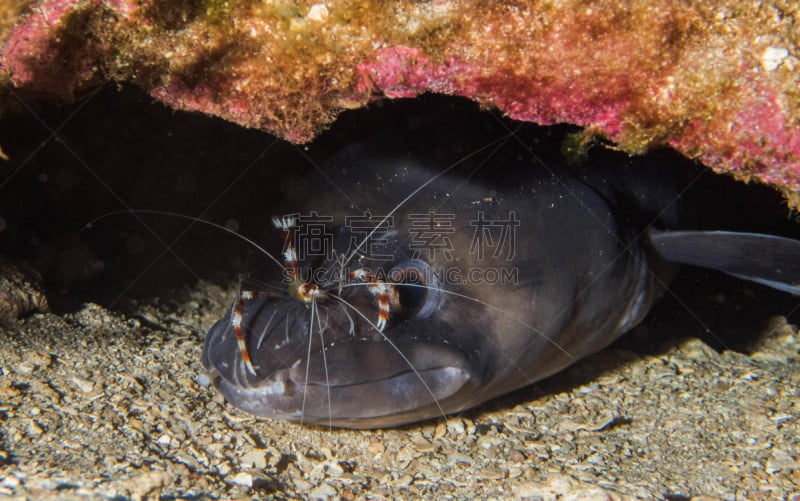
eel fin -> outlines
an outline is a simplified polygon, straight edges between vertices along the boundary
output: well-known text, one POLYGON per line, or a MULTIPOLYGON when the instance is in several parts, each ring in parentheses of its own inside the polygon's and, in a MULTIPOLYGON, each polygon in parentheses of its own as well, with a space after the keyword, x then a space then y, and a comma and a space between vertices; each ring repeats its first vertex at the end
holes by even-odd
POLYGON ((704 267, 720 271, 742 279, 755 282, 796 295, 800 295, 800 241, 787 238, 763 234, 720 231, 663 231, 650 228, 648 232, 651 243, 658 254, 668 261, 704 267))

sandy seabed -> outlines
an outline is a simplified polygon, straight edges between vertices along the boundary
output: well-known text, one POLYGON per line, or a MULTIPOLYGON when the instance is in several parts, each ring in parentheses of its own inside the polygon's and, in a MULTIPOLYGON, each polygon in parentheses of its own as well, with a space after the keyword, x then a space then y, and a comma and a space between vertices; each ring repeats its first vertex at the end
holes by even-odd
POLYGON ((228 405, 212 387, 204 384, 200 359, 204 332, 223 312, 234 292, 203 282, 188 293, 186 302, 168 307, 141 305, 125 315, 89 303, 69 314, 35 313, 0 330, 0 455, 0 496, 12 499, 217 499, 242 498, 315 499, 481 498, 552 499, 800 499, 800 338, 795 328, 776 316, 748 355, 733 351, 717 352, 698 339, 687 336, 648 356, 623 349, 609 349, 581 362, 556 377, 463 414, 397 429, 364 431, 328 429, 253 418, 228 405))

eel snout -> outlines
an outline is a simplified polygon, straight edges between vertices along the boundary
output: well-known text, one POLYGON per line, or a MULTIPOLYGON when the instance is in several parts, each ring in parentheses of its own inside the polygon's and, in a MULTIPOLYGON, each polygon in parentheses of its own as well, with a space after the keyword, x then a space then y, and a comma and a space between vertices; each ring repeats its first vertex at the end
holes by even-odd
MULTIPOLYGON (((374 419, 377 427, 393 421, 392 416, 403 416, 402 421, 408 421, 408 414, 442 415, 448 412, 448 399, 474 382, 473 371, 466 355, 457 347, 440 339, 425 339, 420 336, 420 325, 403 321, 391 326, 379 335, 374 332, 366 336, 356 334, 344 336, 322 347, 307 315, 291 314, 283 303, 259 298, 252 300, 245 313, 250 330, 249 347, 255 374, 249 372, 240 358, 229 316, 223 317, 211 330, 206 340, 203 361, 219 390, 231 404, 248 412, 265 417, 326 425, 347 426, 351 422, 362 428, 367 420, 374 419)), ((338 322, 350 322, 354 316, 340 319, 328 312, 326 328, 347 331, 338 322)))

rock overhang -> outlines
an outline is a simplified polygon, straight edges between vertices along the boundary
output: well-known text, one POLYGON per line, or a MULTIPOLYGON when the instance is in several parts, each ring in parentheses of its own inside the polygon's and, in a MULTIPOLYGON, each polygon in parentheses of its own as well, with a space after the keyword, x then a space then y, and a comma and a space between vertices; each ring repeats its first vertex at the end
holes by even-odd
POLYGON ((699 3, 607 0, 594 2, 565 1, 521 2, 434 1, 364 2, 337 0, 322 2, 249 1, 161 2, 43 0, 28 3, 8 30, 0 52, 0 76, 18 97, 45 96, 69 102, 107 81, 135 83, 172 108, 204 112, 245 126, 265 130, 296 143, 309 142, 344 110, 362 107, 377 98, 413 97, 428 92, 466 97, 515 119, 542 124, 569 123, 583 127, 585 139, 600 137, 635 155, 665 145, 718 171, 781 188, 792 206, 800 205, 800 78, 798 50, 800 7, 788 0, 754 4, 732 0, 699 3))

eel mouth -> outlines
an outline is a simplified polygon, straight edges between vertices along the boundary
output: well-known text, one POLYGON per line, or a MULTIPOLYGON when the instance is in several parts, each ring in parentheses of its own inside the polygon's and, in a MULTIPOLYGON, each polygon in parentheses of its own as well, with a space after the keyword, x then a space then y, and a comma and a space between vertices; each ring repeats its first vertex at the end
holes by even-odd
POLYGON ((264 417, 324 425, 361 428, 391 426, 397 423, 441 416, 458 408, 458 403, 450 399, 469 384, 472 378, 467 359, 461 351, 445 343, 405 338, 390 343, 384 340, 354 339, 338 342, 322 351, 313 352, 309 357, 297 359, 291 366, 274 370, 264 379, 251 383, 224 377, 213 367, 209 367, 219 390, 231 404, 243 410, 264 417))
POLYGON ((231 318, 239 302, 210 329, 204 344, 203 363, 217 388, 230 403, 241 410, 263 417, 338 427, 369 428, 389 426, 438 417, 461 409, 470 401, 479 382, 476 374, 483 374, 477 357, 468 355, 479 349, 456 328, 431 311, 420 316, 432 294, 400 296, 404 306, 419 306, 399 313, 380 331, 369 317, 375 310, 373 295, 364 287, 347 295, 347 309, 332 303, 322 304, 316 311, 293 299, 259 296, 248 299, 241 308, 240 334, 231 318))

